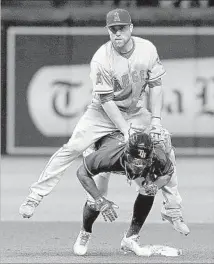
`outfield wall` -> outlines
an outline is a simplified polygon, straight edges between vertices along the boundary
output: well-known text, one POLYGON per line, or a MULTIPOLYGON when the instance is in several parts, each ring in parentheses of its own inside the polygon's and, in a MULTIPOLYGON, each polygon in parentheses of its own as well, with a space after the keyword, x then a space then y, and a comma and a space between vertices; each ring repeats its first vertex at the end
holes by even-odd
MULTIPOLYGON (((2 8, 2 24, 1 31, 2 35, 1 100, 2 104, 1 111, 1 152, 9 154, 50 154, 68 140, 78 120, 85 110, 87 105, 90 101, 92 88, 89 78, 89 62, 96 49, 109 39, 103 26, 105 15, 111 7, 72 8, 61 9, 47 8, 34 8, 24 7, 8 7, 2 8)), ((213 74, 214 64, 214 8, 203 9, 137 8, 139 9, 129 8, 135 26, 134 34, 149 39, 157 46, 160 57, 167 71, 164 81, 164 95, 163 124, 172 134, 173 145, 177 148, 177 154, 198 155, 214 155, 214 78, 213 74)))
MULTIPOLYGON (((89 77, 89 63, 92 56, 98 47, 108 39, 105 29, 100 27, 48 27, 20 26, 18 27, 8 27, 7 34, 7 118, 6 149, 8 154, 50 154, 68 140, 76 124, 90 102, 92 86, 89 77)), ((163 124, 172 134, 173 142, 178 154, 193 154, 212 155, 214 151, 214 57, 214 28, 178 27, 174 28, 160 27, 145 28, 135 27, 134 35, 141 36, 150 40, 157 46, 160 57, 166 69, 167 73, 163 80, 164 84, 164 95, 163 124)))

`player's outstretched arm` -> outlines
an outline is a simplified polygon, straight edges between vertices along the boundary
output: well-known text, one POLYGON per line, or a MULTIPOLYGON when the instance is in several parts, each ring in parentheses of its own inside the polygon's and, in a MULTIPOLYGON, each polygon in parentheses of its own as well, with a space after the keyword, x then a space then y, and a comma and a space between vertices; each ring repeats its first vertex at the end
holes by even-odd
POLYGON ((88 172, 83 164, 79 167, 79 168, 77 172, 77 176, 84 189, 94 198, 95 202, 95 209, 98 211, 100 211, 105 221, 108 221, 113 222, 118 217, 116 212, 115 209, 119 207, 111 201, 108 200, 103 197, 102 196, 99 191, 92 177, 88 172))
POLYGON ((111 100, 102 104, 102 106, 104 110, 111 120, 115 125, 124 135, 125 141, 128 141, 129 135, 128 130, 129 132, 129 126, 127 122, 122 115, 119 109, 113 100, 111 100))
POLYGON ((163 101, 162 84, 161 79, 159 79, 151 83, 149 83, 149 88, 150 97, 149 95, 150 101, 150 107, 152 115, 151 126, 150 131, 150 135, 151 135, 153 139, 158 141, 161 134, 161 128, 162 130, 161 121, 161 116, 163 101))
POLYGON ((160 121, 162 109, 163 103, 163 99, 162 84, 161 79, 159 79, 155 81, 154 82, 149 84, 150 102, 150 106, 153 119, 159 119, 157 120, 152 120, 152 122, 155 126, 157 123, 155 122, 158 122, 158 126, 160 121))
POLYGON ((82 164, 77 171, 77 176, 84 189, 94 198, 94 200, 98 199, 101 195, 101 194, 97 187, 93 178, 88 172, 83 164, 82 164))

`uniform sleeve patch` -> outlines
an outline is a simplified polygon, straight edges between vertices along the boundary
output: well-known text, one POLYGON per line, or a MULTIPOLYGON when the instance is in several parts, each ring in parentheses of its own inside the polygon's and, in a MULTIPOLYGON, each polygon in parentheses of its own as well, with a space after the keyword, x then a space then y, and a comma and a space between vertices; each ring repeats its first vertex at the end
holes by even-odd
POLYGON ((96 77, 96 85, 100 84, 103 85, 102 76, 103 75, 99 72, 97 72, 96 77))

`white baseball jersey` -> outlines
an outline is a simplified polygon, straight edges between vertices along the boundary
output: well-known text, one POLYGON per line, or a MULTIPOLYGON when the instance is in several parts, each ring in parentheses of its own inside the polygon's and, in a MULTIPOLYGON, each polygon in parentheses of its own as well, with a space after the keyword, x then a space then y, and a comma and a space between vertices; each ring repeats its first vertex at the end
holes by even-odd
MULTIPOLYGON (((88 108, 77 124, 69 141, 65 144, 52 156, 42 172, 37 182, 31 185, 31 192, 28 198, 40 202, 44 196, 48 195, 60 180, 65 170, 70 166, 71 162, 79 156, 90 146, 100 138, 117 130, 119 130, 108 117, 102 108, 98 94, 114 94, 113 99, 120 109, 125 111, 124 116, 128 124, 134 127, 143 129, 149 125, 151 116, 147 109, 143 107, 139 110, 137 104, 147 83, 152 82, 164 75, 165 71, 159 60, 155 46, 150 41, 137 37, 132 37, 134 45, 133 50, 125 55, 119 54, 113 47, 110 41, 100 47, 93 57, 91 63, 91 78, 93 82, 93 89, 95 96, 92 102, 96 107, 88 107, 88 108), (133 116, 132 109, 137 109, 133 116), (103 110, 97 109, 97 106, 103 110)), ((177 177, 175 172, 168 186, 163 187, 163 192, 166 209, 178 209, 172 211, 179 212, 181 199, 177 189, 177 177)), ((108 184, 109 175, 104 176, 100 174, 96 176, 96 184, 101 191, 106 195, 108 184)), ((173 150, 170 154, 174 157, 173 150)))
POLYGON ((114 93, 114 101, 121 110, 126 111, 130 110, 130 108, 135 108, 137 103, 147 84, 156 80, 165 74, 165 70, 159 59, 159 57, 155 46, 148 40, 138 37, 132 37, 134 46, 132 52, 122 55, 116 51, 111 42, 109 41, 100 47, 94 55, 91 61, 91 71, 90 75, 93 85, 93 91, 95 95, 95 102, 99 103, 97 94, 103 94, 114 93))

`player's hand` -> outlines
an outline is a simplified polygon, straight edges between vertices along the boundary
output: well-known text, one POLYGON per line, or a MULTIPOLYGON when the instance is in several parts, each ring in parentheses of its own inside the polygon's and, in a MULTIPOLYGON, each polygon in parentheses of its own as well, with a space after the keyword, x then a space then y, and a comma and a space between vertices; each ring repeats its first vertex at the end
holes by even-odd
POLYGON ((152 125, 150 129, 149 133, 152 138, 154 142, 158 142, 162 140, 162 126, 160 125, 152 125))
POLYGON ((136 132, 135 128, 130 127, 127 132, 124 133, 124 142, 127 143, 131 135, 136 132))
POLYGON ((101 197, 95 200, 96 210, 101 212, 101 213, 103 217, 106 222, 108 221, 112 222, 116 220, 117 216, 118 218, 116 211, 114 210, 119 208, 119 207, 111 201, 108 200, 103 197, 101 197))

